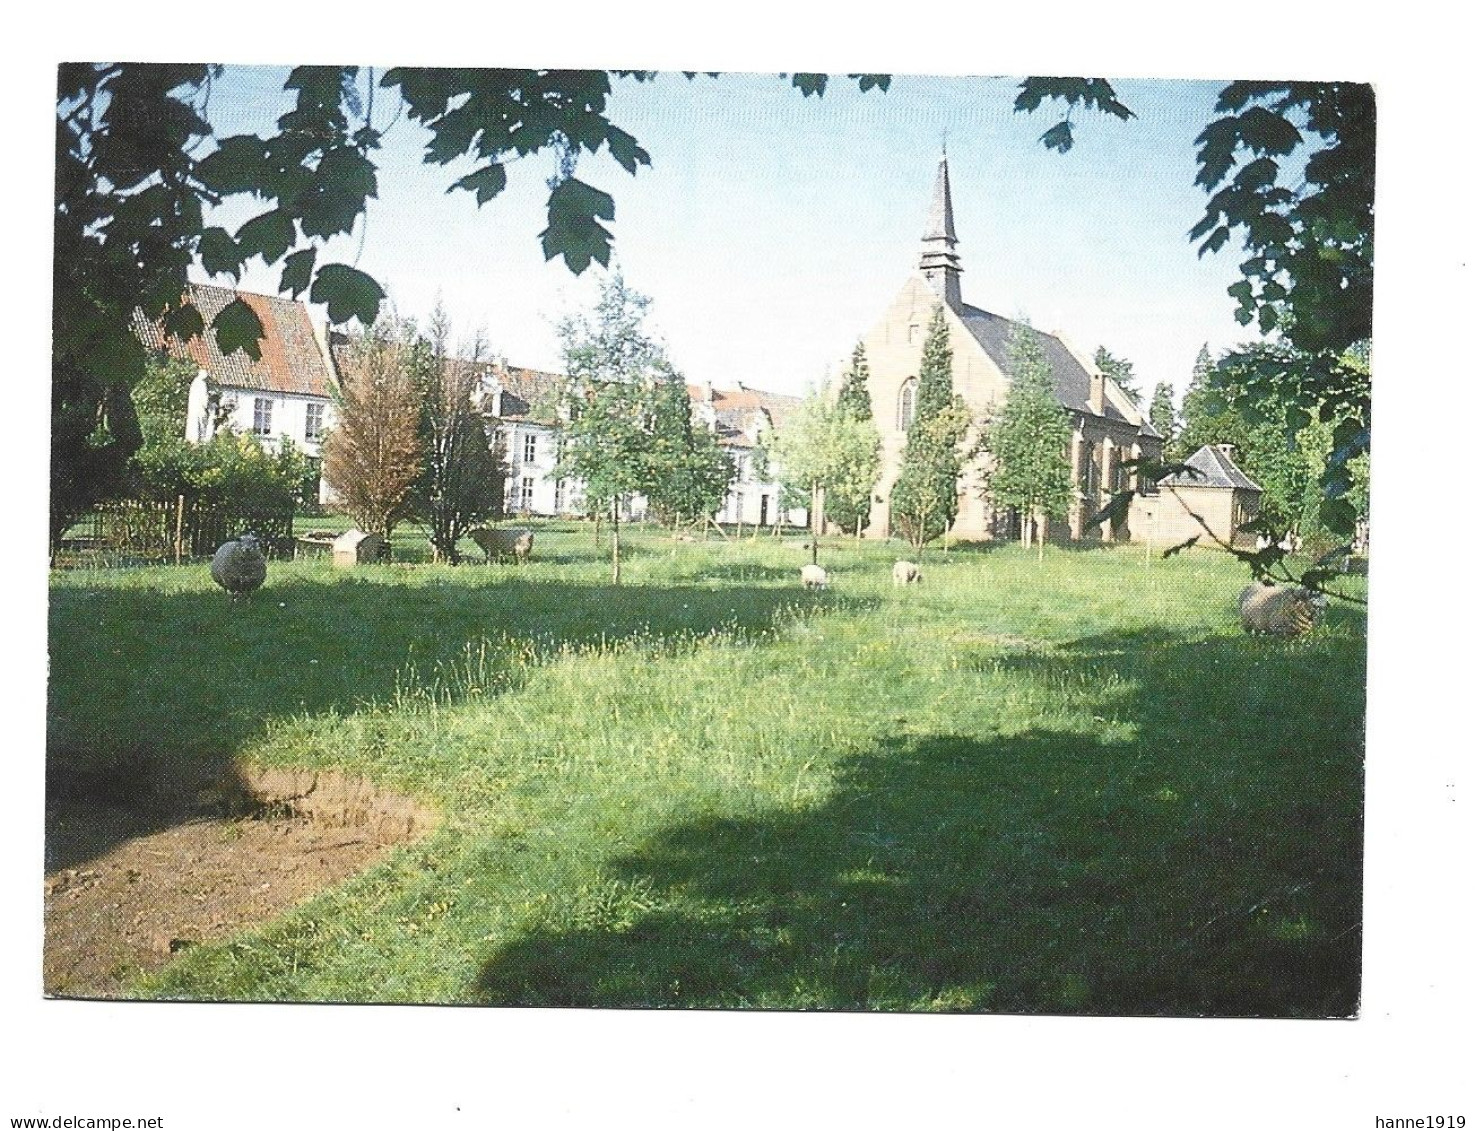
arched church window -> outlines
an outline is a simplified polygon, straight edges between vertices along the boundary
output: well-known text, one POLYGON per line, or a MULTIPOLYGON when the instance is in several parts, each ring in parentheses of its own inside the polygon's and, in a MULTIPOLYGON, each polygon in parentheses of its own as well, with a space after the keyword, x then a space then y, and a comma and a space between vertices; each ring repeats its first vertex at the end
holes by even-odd
POLYGON ((903 432, 908 430, 915 419, 916 407, 917 383, 916 378, 909 378, 903 384, 900 391, 898 406, 898 430, 903 432))

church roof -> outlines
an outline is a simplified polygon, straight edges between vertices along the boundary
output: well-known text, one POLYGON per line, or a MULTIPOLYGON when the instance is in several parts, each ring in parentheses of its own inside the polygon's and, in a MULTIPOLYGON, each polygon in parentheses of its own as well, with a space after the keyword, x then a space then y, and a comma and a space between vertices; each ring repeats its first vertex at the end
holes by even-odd
POLYGON ((945 153, 940 162, 934 188, 933 198, 923 239, 956 242, 957 238, 954 223, 947 161, 945 153))
POLYGON ((328 397, 334 377, 317 339, 305 305, 300 301, 201 284, 190 284, 184 296, 185 303, 197 307, 207 330, 185 342, 164 333, 160 325, 145 319, 141 311, 134 312, 133 329, 146 349, 164 351, 176 358, 190 361, 208 373, 221 388, 253 390, 328 397), (253 360, 242 349, 223 354, 209 325, 216 315, 236 298, 244 301, 259 318, 265 334, 260 343, 261 358, 253 360))
MULTIPOLYGON (((1036 330, 1026 325, 975 307, 965 305, 960 312, 961 320, 992 360, 1006 375, 1010 374, 1009 348, 1011 339, 1016 332, 1033 333, 1040 344, 1054 376, 1056 397, 1065 408, 1087 414, 1094 414, 1090 404, 1091 376, 1069 348, 1058 337, 1036 330)), ((1109 419, 1126 421, 1126 417, 1108 401, 1102 415, 1109 419)), ((1142 426, 1144 434, 1157 435, 1145 422, 1142 426)))
POLYGON ((544 371, 506 366, 496 366, 495 375, 502 388, 502 408, 501 419, 548 424, 557 424, 556 406, 563 393, 566 378, 561 375, 544 371))
POLYGON ((1206 487, 1226 489, 1244 489, 1259 492, 1263 489, 1247 477, 1234 462, 1229 445, 1204 445, 1184 461, 1187 466, 1198 471, 1199 476, 1181 472, 1162 480, 1161 486, 1184 487, 1206 487))

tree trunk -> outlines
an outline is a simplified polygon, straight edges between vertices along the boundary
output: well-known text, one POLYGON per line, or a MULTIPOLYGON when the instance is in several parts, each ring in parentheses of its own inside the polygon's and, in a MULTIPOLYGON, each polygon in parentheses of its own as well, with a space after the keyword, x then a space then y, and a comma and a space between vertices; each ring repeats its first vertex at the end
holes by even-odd
POLYGON ((812 484, 811 497, 810 522, 811 534, 811 564, 817 564, 817 557, 820 523, 820 488, 819 483, 812 484))
POLYGON ((620 582, 620 547, 619 524, 619 502, 617 498, 612 504, 611 512, 612 560, 612 584, 618 586, 620 582))

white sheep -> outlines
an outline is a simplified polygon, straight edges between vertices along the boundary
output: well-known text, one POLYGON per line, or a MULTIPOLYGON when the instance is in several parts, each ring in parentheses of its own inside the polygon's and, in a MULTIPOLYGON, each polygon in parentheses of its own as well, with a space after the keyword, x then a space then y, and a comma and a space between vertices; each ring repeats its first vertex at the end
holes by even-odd
POLYGON ((802 584, 805 588, 826 589, 828 584, 828 573, 822 568, 815 564, 806 564, 800 571, 802 584))
POLYGON ((922 576, 920 566, 914 562, 902 560, 894 564, 892 573, 893 585, 898 586, 903 586, 920 582, 922 576))
POLYGON ((1326 597, 1303 587, 1256 584, 1248 587, 1240 594, 1239 603, 1242 627, 1247 632, 1289 637, 1300 635, 1310 631, 1325 610, 1326 597))
POLYGON ((523 565, 530 558, 533 542, 533 532, 525 529, 495 529, 484 527, 476 527, 466 533, 482 550, 489 564, 495 559, 510 556, 523 565))
POLYGON ((231 595, 232 601, 248 595, 263 584, 267 570, 266 559, 254 534, 246 533, 236 540, 226 542, 219 547, 213 556, 210 568, 212 579, 231 595))

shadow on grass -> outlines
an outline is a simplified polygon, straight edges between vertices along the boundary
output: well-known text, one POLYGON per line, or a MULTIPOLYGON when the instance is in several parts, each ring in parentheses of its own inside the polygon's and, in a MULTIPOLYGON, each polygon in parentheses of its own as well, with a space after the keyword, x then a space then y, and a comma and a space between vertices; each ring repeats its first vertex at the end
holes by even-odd
POLYGON ((601 887, 552 909, 526 936, 486 958, 475 993, 486 1003, 546 1006, 916 1009, 1079 1014, 1335 1017, 1356 1012, 1360 985, 1362 746, 1359 641, 1287 644, 1235 638, 1197 642, 1155 632, 1091 638, 1057 650, 998 658, 1046 686, 1099 688, 1100 718, 1131 722, 1131 739, 1045 728, 994 738, 944 733, 891 738, 841 762, 832 794, 816 808, 752 817, 706 818, 669 828, 609 867, 601 887))
POLYGON ((396 580, 394 567, 377 567, 374 575, 325 579, 286 577, 238 604, 213 591, 168 592, 150 588, 55 588, 50 596, 47 797, 51 828, 65 831, 48 838, 48 867, 70 866, 99 854, 126 837, 154 831, 203 814, 200 791, 217 798, 234 778, 233 757, 275 720, 305 715, 344 714, 418 695, 454 700, 474 682, 481 694, 509 689, 532 666, 567 648, 637 645, 657 652, 715 633, 760 640, 794 617, 858 605, 854 599, 806 593, 797 587, 713 589, 688 585, 611 587, 519 578, 507 570, 460 573, 453 579, 396 580))

